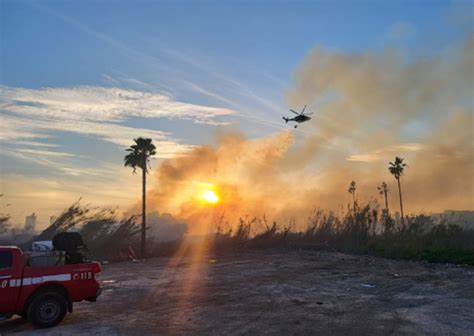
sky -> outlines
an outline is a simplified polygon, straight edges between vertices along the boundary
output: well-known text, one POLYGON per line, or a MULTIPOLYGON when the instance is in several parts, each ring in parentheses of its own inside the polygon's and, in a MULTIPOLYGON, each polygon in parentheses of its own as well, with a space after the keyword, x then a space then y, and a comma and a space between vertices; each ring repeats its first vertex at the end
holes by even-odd
MULTIPOLYGON (((305 102, 297 97, 298 73, 316 48, 322 48, 335 54, 382 53, 396 48, 406 62, 447 52, 471 34, 473 29, 473 6, 471 2, 418 1, 217 1, 17 1, 0 0, 0 114, 0 194, 0 213, 9 213, 13 223, 23 224, 25 215, 37 212, 40 226, 46 225, 48 219, 79 198, 94 205, 127 207, 138 199, 140 192, 140 178, 123 166, 124 149, 138 136, 152 137, 159 153, 151 165, 157 167, 165 160, 193 150, 200 146, 215 144, 220 135, 237 131, 249 139, 265 138, 288 129, 281 119, 289 108, 301 109, 305 102)), ((435 122, 423 119, 405 127, 407 141, 390 144, 416 151, 423 147, 413 135, 430 134, 437 126, 435 122)), ((364 161, 379 148, 369 152, 346 153, 347 161, 364 161)), ((297 141, 308 136, 308 128, 295 135, 297 141)), ((319 101, 310 107, 317 109, 325 101, 319 101)), ((472 100, 460 104, 472 107, 472 100)))

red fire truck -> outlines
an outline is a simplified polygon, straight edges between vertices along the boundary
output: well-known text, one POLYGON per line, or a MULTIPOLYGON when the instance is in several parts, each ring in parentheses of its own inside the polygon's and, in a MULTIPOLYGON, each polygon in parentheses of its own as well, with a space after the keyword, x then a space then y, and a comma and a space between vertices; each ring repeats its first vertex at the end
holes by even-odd
POLYGON ((101 290, 98 275, 101 271, 101 265, 96 262, 85 262, 70 264, 60 264, 33 266, 28 261, 28 257, 20 248, 9 246, 0 246, 0 320, 5 319, 17 314, 29 320, 38 327, 51 327, 61 322, 67 312, 72 312, 73 303, 85 300, 94 302, 100 294, 101 290))

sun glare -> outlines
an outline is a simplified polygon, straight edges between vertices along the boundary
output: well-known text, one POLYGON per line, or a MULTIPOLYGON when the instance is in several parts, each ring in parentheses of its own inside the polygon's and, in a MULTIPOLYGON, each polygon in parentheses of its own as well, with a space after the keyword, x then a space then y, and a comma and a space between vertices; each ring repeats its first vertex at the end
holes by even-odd
POLYGON ((205 190, 202 195, 202 199, 207 202, 213 204, 217 203, 219 200, 219 196, 212 190, 205 190))

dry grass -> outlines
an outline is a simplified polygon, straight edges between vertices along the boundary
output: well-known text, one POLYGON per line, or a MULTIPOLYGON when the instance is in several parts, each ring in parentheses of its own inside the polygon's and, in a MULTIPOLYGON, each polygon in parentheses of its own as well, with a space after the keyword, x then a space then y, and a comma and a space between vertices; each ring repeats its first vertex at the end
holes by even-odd
POLYGON ((215 243, 216 248, 221 250, 245 248, 278 247, 316 248, 321 249, 370 254, 393 258, 410 259, 422 259, 434 262, 447 262, 474 265, 474 229, 464 229, 458 225, 448 224, 443 220, 436 225, 430 216, 422 214, 408 217, 403 226, 389 217, 379 218, 376 210, 367 205, 363 207, 357 207, 355 212, 351 209, 341 218, 332 213, 317 209, 309 220, 306 230, 300 231, 293 231, 290 225, 280 227, 276 222, 261 232, 252 236, 252 225, 256 223, 258 219, 246 220, 240 220, 236 230, 225 232, 219 229, 216 234, 215 243))
MULTIPOLYGON (((306 230, 295 230, 293 221, 283 225, 276 222, 268 223, 267 218, 241 218, 233 229, 223 230, 223 217, 217 225, 215 235, 204 238, 211 240, 214 251, 220 252, 254 248, 307 248, 370 254, 393 258, 410 259, 422 259, 434 262, 447 262, 474 265, 474 230, 447 223, 442 220, 436 225, 431 217, 423 214, 407 217, 404 226, 384 214, 379 218, 377 210, 369 205, 355 207, 357 209, 348 209, 345 215, 339 217, 330 211, 316 210, 308 220, 306 230)), ((119 260, 133 258, 133 251, 139 251, 139 224, 134 216, 119 221, 113 209, 95 209, 81 205, 77 202, 64 211, 58 219, 33 240, 49 240, 58 232, 74 229, 81 233, 93 257, 98 259, 119 260)), ((180 240, 163 243, 147 241, 149 255, 170 255, 176 252, 180 245, 180 240)), ((23 246, 30 247, 31 241, 23 246)))

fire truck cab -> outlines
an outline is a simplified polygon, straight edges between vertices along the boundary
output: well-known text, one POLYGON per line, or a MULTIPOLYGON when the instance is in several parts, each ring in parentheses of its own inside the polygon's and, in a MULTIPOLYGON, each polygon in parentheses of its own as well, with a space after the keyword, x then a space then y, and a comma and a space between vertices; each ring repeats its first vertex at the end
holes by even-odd
POLYGON ((68 312, 72 312, 73 303, 85 300, 94 302, 100 294, 101 290, 98 275, 101 271, 100 263, 94 262, 33 266, 28 261, 28 257, 20 248, 12 246, 0 246, 0 320, 9 318, 16 314, 20 315, 39 327, 50 327, 60 323, 68 312))

